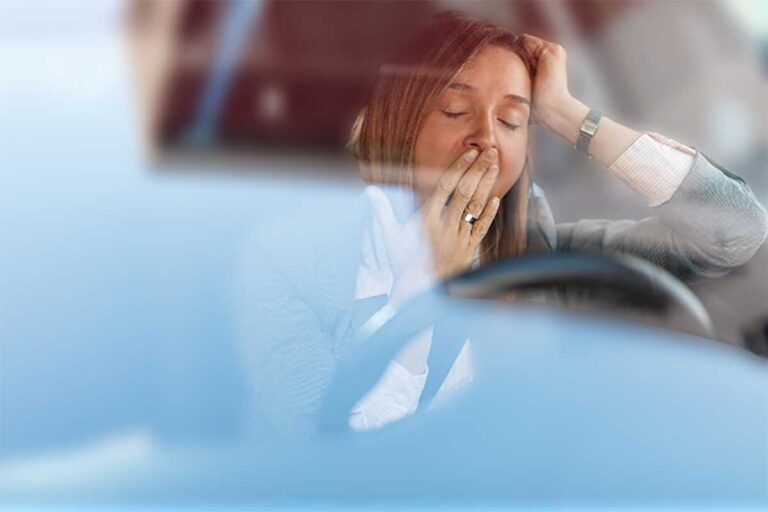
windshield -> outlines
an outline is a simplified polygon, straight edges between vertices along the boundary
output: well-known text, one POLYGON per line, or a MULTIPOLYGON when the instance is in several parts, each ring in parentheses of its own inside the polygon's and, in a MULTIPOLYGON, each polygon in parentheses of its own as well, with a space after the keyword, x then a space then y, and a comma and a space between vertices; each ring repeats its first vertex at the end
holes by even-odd
POLYGON ((9 506, 264 507, 527 507, 765 506, 766 446, 765 362, 768 321, 766 33, 757 22, 766 9, 744 2, 262 2, 9 2, 0 20, 0 495, 9 506))

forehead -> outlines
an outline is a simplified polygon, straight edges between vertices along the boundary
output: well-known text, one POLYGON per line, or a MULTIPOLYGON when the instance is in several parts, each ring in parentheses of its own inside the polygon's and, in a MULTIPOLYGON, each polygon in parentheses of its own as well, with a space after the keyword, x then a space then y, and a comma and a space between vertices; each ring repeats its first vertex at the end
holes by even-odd
MULTIPOLYGON (((463 91, 469 94, 473 92, 489 94, 497 93, 502 96, 508 94, 516 94, 530 99, 531 83, 528 72, 522 60, 517 54, 510 50, 496 46, 490 46, 484 49, 468 62, 464 66, 453 81, 471 85, 477 91, 463 91)), ((458 92, 450 88, 451 93, 458 92)))

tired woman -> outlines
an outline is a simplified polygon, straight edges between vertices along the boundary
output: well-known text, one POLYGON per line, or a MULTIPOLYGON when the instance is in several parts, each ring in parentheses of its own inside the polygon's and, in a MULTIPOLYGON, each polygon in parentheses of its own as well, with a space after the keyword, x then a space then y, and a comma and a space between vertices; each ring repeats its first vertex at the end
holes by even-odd
MULTIPOLYGON (((360 257, 355 267, 316 275, 331 266, 327 246, 347 231, 333 224, 334 233, 290 248, 304 259, 304 265, 286 264, 283 251, 264 243, 263 252, 280 272, 262 271, 258 277, 263 295, 252 297, 263 309, 258 321, 261 334, 255 357, 258 368, 256 398, 264 419, 275 427, 310 431, 339 357, 359 347, 354 328, 384 306, 393 307, 436 281, 481 265, 535 251, 575 249, 623 251, 642 257, 680 276, 716 276, 748 261, 766 237, 766 212, 743 181, 693 149, 655 133, 638 132, 607 117, 570 95, 566 74, 566 51, 559 45, 527 34, 518 36, 493 24, 450 11, 439 16, 380 70, 379 78, 353 129, 350 144, 368 186, 364 197, 370 212, 359 236, 351 238, 360 257), (639 221, 586 220, 556 225, 540 189, 532 183, 528 128, 535 123, 547 128, 606 167, 653 207, 653 216, 639 221), (300 297, 291 290, 313 283, 315 293, 300 297), (391 186, 411 192, 414 201, 400 201, 391 186)), ((408 415, 416 409, 427 377, 432 330, 425 330, 391 361, 383 376, 352 410, 348 423, 358 430, 373 429, 408 415)), ((472 378, 471 347, 466 342, 438 393, 438 399, 472 378)))

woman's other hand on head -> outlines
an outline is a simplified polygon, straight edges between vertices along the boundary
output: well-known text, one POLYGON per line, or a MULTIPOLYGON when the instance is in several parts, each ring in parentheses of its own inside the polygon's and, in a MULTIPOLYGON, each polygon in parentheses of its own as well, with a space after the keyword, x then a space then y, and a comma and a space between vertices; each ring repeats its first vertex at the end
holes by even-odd
POLYGON ((532 102, 534 122, 538 123, 550 128, 555 124, 560 113, 564 109, 574 100, 568 89, 566 64, 567 56, 566 50, 560 45, 528 34, 524 34, 518 37, 519 43, 525 48, 533 59, 536 71, 533 82, 532 102))

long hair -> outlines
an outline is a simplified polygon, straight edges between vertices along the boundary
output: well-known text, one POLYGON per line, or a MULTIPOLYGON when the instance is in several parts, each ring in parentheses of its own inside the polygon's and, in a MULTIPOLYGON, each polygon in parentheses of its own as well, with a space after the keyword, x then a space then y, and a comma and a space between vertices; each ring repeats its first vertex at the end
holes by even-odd
MULTIPOLYGON (((361 175, 367 182, 395 184, 410 188, 414 187, 413 170, 416 140, 434 101, 461 71, 464 65, 490 44, 513 51, 520 57, 532 77, 535 72, 531 57, 519 43, 515 34, 485 21, 472 18, 458 11, 449 11, 440 14, 396 54, 392 60, 381 67, 366 106, 356 120, 351 133, 349 146, 358 160, 361 175)), ((481 262, 485 263, 521 255, 527 248, 526 230, 528 199, 531 184, 530 173, 531 160, 528 152, 523 170, 517 182, 502 199, 499 210, 481 246, 481 262)))

